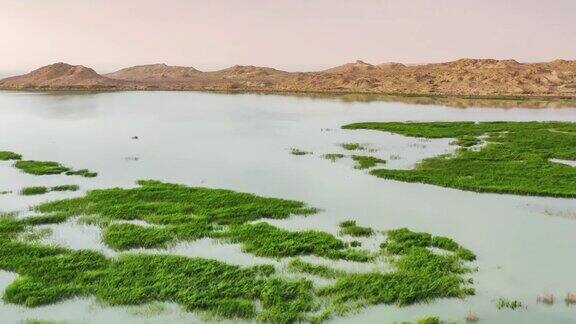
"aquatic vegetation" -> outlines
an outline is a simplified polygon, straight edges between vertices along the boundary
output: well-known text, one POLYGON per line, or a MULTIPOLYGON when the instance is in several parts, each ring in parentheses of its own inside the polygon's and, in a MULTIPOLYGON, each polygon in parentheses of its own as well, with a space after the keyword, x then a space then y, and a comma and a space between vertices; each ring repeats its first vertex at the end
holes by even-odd
POLYGON ((287 269, 294 272, 298 272, 305 273, 325 278, 331 279, 335 278, 339 276, 345 275, 344 271, 334 269, 324 265, 319 265, 304 261, 298 258, 296 258, 288 262, 287 269))
POLYGON ((477 137, 469 135, 462 135, 464 136, 459 136, 456 141, 452 143, 455 144, 465 148, 477 145, 482 141, 477 137))
POLYGON ((453 252, 455 256, 467 261, 472 261, 476 259, 476 256, 469 250, 462 247, 452 240, 452 239, 440 236, 432 236, 431 234, 422 232, 414 232, 406 228, 399 228, 401 229, 389 230, 387 233, 386 241, 381 244, 381 248, 386 249, 387 252, 395 255, 404 254, 413 248, 424 248, 433 247, 453 252))
POLYGON ((310 152, 302 150, 295 148, 291 148, 290 150, 290 154, 299 156, 304 155, 309 155, 313 153, 311 152, 310 152))
POLYGON ((330 162, 335 162, 340 159, 345 157, 345 155, 344 154, 334 153, 327 153, 329 154, 324 154, 322 157, 325 159, 332 161, 330 162))
POLYGON ((93 178, 97 176, 99 174, 96 172, 92 172, 87 169, 82 169, 78 170, 70 170, 64 173, 67 175, 77 175, 88 178, 93 178))
POLYGON ((385 164, 386 162, 385 160, 378 158, 370 156, 367 156, 353 155, 352 158, 355 162, 357 162, 355 166, 356 169, 367 169, 373 167, 374 167, 379 164, 385 164))
POLYGON ((366 150, 366 146, 362 145, 364 144, 356 143, 341 143, 340 146, 346 150, 352 151, 361 150, 366 150))
POLYGON ((27 196, 32 195, 40 195, 49 192, 49 188, 42 186, 32 186, 30 187, 26 187, 21 189, 20 194, 23 195, 27 196))
POLYGON ((378 169, 370 172, 375 176, 402 181, 424 183, 478 192, 488 192, 561 197, 576 197, 576 168, 566 165, 551 162, 550 159, 576 160, 576 124, 564 122, 443 122, 406 123, 396 122, 368 122, 342 126, 346 129, 369 129, 396 133, 407 136, 426 138, 458 138, 464 146, 472 144, 474 138, 485 137, 486 145, 478 150, 459 150, 453 155, 444 155, 426 159, 411 170, 378 169))
POLYGON ((313 255, 335 259, 342 259, 361 262, 367 262, 373 259, 372 255, 366 251, 354 250, 346 249, 345 243, 328 233, 311 230, 294 232, 294 231, 283 230, 266 223, 258 223, 256 224, 244 224, 231 226, 229 230, 221 233, 217 237, 224 238, 236 243, 241 243, 245 251, 259 256, 268 257, 287 257, 303 255, 313 255))
POLYGON ((39 186, 35 186, 22 188, 20 192, 21 195, 36 195, 45 194, 51 191, 75 191, 79 190, 79 186, 77 185, 61 185, 52 187, 39 186))
POLYGON ((81 188, 77 185, 59 185, 50 188, 50 191, 77 191, 81 188))
POLYGON ((435 316, 428 316, 417 320, 416 324, 440 324, 441 322, 439 317, 435 316))
POLYGON ((511 300, 506 298, 500 297, 496 300, 496 306, 498 309, 507 308, 514 310, 523 306, 522 302, 521 302, 517 300, 511 300))
POLYGON ((364 227, 356 225, 356 221, 345 221, 339 224, 340 229, 340 233, 344 235, 348 235, 356 237, 365 237, 370 236, 374 234, 374 230, 373 229, 368 227, 364 227))
POLYGON ((70 169, 64 166, 59 163, 50 161, 28 161, 20 160, 15 163, 14 166, 19 169, 26 173, 34 175, 48 175, 61 174, 70 170, 70 169))
POLYGON ((22 159, 22 155, 9 151, 0 151, 0 161, 16 160, 20 160, 22 159))
MULTIPOLYGON (((463 297, 472 293, 471 282, 464 277, 470 270, 456 251, 463 248, 451 239, 401 230, 388 231, 387 245, 402 245, 400 252, 387 256, 391 267, 381 271, 376 267, 369 273, 348 272, 296 258, 289 261, 283 270, 330 279, 328 284, 316 288, 309 279, 292 279, 283 271, 278 271, 271 265, 244 267, 213 260, 163 254, 125 253, 110 259, 99 252, 88 250, 77 251, 61 247, 44 245, 23 240, 29 234, 40 236, 42 229, 36 230, 36 225, 58 223, 75 216, 103 227, 102 240, 116 251, 137 248, 162 248, 179 241, 207 237, 240 244, 244 251, 261 257, 278 258, 312 255, 330 259, 371 262, 379 255, 371 251, 348 247, 356 244, 346 243, 329 233, 312 230, 292 231, 279 228, 264 222, 253 222, 266 218, 283 219, 295 214, 306 215, 317 212, 302 202, 264 197, 227 190, 192 187, 149 180, 140 182, 138 187, 126 189, 116 188, 89 191, 85 196, 40 204, 34 208, 38 215, 21 218, 9 215, 0 218, 0 269, 17 273, 19 277, 6 288, 3 298, 6 302, 32 307, 49 304, 80 296, 93 296, 107 305, 150 305, 155 303, 176 302, 188 311, 197 311, 221 318, 243 318, 265 322, 284 323, 325 320, 335 315, 341 315, 367 305, 380 303, 404 305, 448 297, 463 297), (124 220, 140 220, 150 224, 145 226, 124 222, 124 220), (430 247, 438 247, 455 253, 437 253, 430 247)), ((341 223, 342 227, 358 227, 363 235, 374 230, 360 227, 352 220, 341 223)))

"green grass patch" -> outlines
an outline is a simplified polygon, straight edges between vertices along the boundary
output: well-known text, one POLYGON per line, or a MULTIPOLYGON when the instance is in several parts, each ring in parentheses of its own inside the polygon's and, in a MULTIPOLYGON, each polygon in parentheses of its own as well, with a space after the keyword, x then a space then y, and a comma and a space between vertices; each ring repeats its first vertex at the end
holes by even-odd
POLYGON ((52 187, 38 186, 34 186, 22 188, 20 192, 21 195, 29 196, 30 195, 38 195, 45 194, 51 191, 75 191, 79 190, 79 186, 77 185, 61 185, 52 187))
POLYGON ((576 160, 576 124, 564 122, 429 122, 423 123, 374 122, 345 125, 344 129, 370 129, 395 133, 413 137, 436 138, 458 138, 466 146, 485 134, 487 144, 478 150, 458 150, 453 157, 445 155, 426 159, 420 163, 412 170, 393 170, 381 169, 370 171, 374 175, 385 178, 409 182, 416 182, 479 192, 488 192, 561 197, 576 197, 576 168, 550 161, 550 159, 576 160))
POLYGON ((423 232, 414 232, 406 228, 402 228, 398 229, 387 231, 387 236, 386 241, 381 244, 381 248, 386 249, 387 252, 391 254, 398 255, 405 254, 413 248, 428 248, 432 247, 452 252, 459 258, 468 261, 472 261, 476 259, 476 255, 469 250, 462 247, 452 239, 440 236, 432 236, 431 234, 423 232))
POLYGON ((501 297, 499 297, 496 301, 496 307, 499 309, 507 308, 510 309, 515 310, 515 309, 523 307, 523 303, 517 300, 513 300, 501 297))
POLYGON ((291 148, 290 150, 290 154, 298 156, 307 155, 313 154, 311 153, 313 152, 306 151, 296 148, 291 148))
POLYGON ((59 185, 50 188, 51 191, 77 191, 81 188, 77 185, 59 185))
POLYGON ((26 161, 22 160, 17 162, 13 165, 19 169, 26 173, 34 175, 50 175, 61 174, 70 170, 70 169, 64 166, 59 163, 50 161, 26 161))
POLYGON ((22 155, 9 151, 0 151, 0 161, 16 160, 20 160, 22 159, 22 155))
POLYGON ((345 157, 345 155, 344 154, 334 153, 330 153, 322 155, 323 158, 331 161, 332 162, 336 162, 336 161, 341 159, 345 157))
POLYGON ((386 160, 370 156, 357 155, 353 155, 352 158, 356 163, 355 168, 358 169, 366 169, 374 167, 379 164, 385 164, 386 160))
POLYGON ((340 229, 340 233, 344 235, 349 235, 355 237, 366 237, 370 236, 374 234, 374 230, 372 228, 359 226, 356 223, 356 221, 348 220, 350 221, 345 221, 339 224, 340 229))
POLYGON ((331 279, 344 275, 346 273, 343 271, 334 269, 330 267, 323 265, 314 264, 309 262, 306 262, 298 258, 296 258, 288 262, 287 269, 294 272, 306 273, 324 278, 331 279))
POLYGON ((341 143, 340 146, 341 147, 346 150, 353 151, 361 150, 365 150, 367 149, 363 144, 357 143, 341 143))
POLYGON ((245 251, 263 257, 275 257, 275 258, 305 255, 314 255, 334 259, 341 259, 362 262, 372 261, 373 257, 368 251, 353 250, 347 249, 345 243, 332 235, 328 233, 313 230, 301 231, 290 231, 278 228, 266 223, 259 223, 257 224, 247 224, 232 226, 227 232, 220 233, 218 237, 226 239, 236 243, 241 243, 245 251))
POLYGON ((47 194, 45 193, 49 192, 49 188, 48 188, 44 186, 33 186, 29 187, 21 188, 20 193, 22 195, 28 196, 32 195, 36 195, 47 194))
POLYGON ((76 175, 88 178, 93 178, 97 176, 98 174, 97 172, 93 172, 87 169, 82 169, 78 170, 70 170, 65 172, 66 175, 76 175))

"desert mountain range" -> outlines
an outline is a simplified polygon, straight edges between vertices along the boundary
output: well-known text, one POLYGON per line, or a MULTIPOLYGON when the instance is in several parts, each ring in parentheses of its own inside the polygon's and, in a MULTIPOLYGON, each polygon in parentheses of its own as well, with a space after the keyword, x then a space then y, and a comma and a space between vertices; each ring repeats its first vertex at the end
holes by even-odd
POLYGON ((188 90, 286 92, 360 93, 468 96, 542 96, 576 98, 576 61, 557 60, 543 63, 522 63, 512 60, 472 59, 461 59, 453 62, 416 65, 410 66, 399 63, 387 63, 376 65, 358 61, 318 72, 288 72, 265 67, 249 66, 234 66, 223 70, 204 72, 191 67, 171 66, 163 64, 142 65, 127 68, 111 73, 101 75, 92 69, 83 66, 58 63, 42 67, 27 74, 0 80, 0 89, 21 90, 188 90))

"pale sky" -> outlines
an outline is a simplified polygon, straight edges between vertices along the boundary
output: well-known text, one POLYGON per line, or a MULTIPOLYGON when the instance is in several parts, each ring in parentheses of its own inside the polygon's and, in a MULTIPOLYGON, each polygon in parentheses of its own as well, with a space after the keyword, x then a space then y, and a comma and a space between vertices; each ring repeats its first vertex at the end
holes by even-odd
POLYGON ((512 58, 522 61, 545 61, 557 58, 576 59, 576 0, 304 0, 0 0, 0 73, 27 71, 43 65, 61 61, 93 67, 100 72, 108 72, 117 68, 140 64, 157 63, 191 66, 204 70, 218 69, 236 64, 268 66, 293 71, 325 68, 360 59, 373 63, 392 61, 415 63, 446 61, 465 57, 484 58, 512 58))

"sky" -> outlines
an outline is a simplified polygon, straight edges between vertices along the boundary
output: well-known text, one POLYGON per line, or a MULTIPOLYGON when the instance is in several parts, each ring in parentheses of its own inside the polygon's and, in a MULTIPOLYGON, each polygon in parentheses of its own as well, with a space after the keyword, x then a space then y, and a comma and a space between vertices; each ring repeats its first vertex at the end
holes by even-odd
POLYGON ((93 67, 99 72, 110 72, 122 67, 152 63, 191 66, 204 70, 214 70, 237 64, 267 66, 292 71, 307 71, 331 67, 359 59, 376 64, 391 61, 406 63, 422 63, 446 61, 461 58, 483 58, 514 59, 524 62, 546 61, 558 58, 576 59, 576 0, 324 0, 81 0, 0 0, 0 75, 26 71, 59 61, 93 67))

